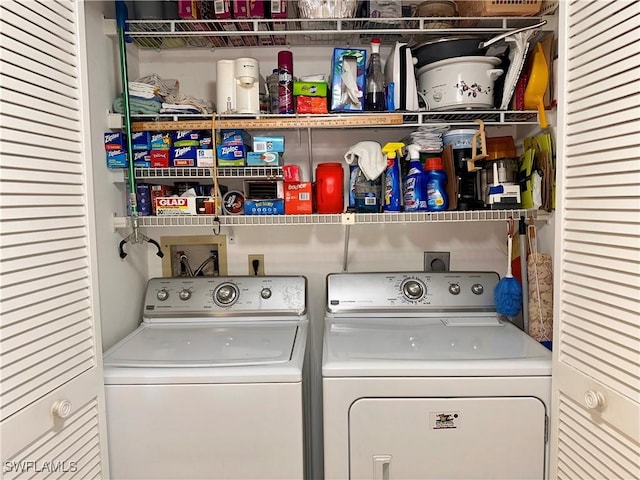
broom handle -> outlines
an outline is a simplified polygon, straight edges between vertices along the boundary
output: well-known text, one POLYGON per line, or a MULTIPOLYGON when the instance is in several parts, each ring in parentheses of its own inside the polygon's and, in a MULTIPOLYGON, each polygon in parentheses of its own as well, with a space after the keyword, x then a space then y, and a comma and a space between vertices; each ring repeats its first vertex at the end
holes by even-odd
POLYGON ((511 278, 513 277, 512 272, 511 262, 512 248, 512 236, 508 234, 507 253, 507 269, 506 278, 511 278))

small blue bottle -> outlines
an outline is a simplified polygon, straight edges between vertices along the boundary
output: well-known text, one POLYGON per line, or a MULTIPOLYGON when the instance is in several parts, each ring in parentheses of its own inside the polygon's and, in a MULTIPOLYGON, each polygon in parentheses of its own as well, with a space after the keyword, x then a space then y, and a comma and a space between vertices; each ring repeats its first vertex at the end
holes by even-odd
POLYGON ((448 197, 446 191, 447 176, 443 169, 442 159, 437 157, 427 159, 425 166, 427 198, 427 211, 441 211, 448 209, 448 197))

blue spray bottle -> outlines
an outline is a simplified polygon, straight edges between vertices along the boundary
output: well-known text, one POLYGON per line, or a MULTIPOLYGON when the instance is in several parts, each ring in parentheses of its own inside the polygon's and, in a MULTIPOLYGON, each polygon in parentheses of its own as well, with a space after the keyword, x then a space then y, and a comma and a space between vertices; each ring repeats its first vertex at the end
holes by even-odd
POLYGON ((402 204, 402 200, 400 172, 400 168, 398 154, 402 155, 402 150, 406 145, 401 142, 389 142, 382 147, 382 152, 386 155, 387 161, 387 167, 384 173, 384 193, 383 212, 397 212, 401 211, 402 204))
POLYGON ((407 146, 409 165, 407 174, 403 182, 403 199, 404 211, 408 212, 423 211, 427 211, 426 180, 420 159, 420 146, 416 144, 411 144, 407 146))

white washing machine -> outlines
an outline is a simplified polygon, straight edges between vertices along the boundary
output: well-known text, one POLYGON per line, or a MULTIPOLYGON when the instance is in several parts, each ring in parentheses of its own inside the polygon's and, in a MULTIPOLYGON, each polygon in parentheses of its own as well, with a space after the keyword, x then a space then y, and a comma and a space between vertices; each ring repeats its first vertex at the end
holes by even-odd
POLYGON ((499 275, 485 272, 414 272, 410 273, 354 273, 332 274, 327 277, 327 308, 323 356, 323 395, 325 479, 425 480, 430 479, 546 479, 548 475, 548 443, 547 432, 551 393, 551 353, 512 324, 501 320, 495 312, 493 294, 499 275))
POLYGON ((106 352, 104 360, 108 437, 111 477, 116 479, 300 479, 304 477, 303 369, 308 323, 306 307, 306 278, 299 276, 263 276, 259 277, 155 278, 148 282, 143 308, 143 320, 140 327, 106 352))

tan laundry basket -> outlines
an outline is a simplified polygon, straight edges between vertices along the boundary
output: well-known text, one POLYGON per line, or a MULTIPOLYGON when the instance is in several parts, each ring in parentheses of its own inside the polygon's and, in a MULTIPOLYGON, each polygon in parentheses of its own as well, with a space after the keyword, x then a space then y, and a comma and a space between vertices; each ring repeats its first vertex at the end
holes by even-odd
POLYGON ((529 323, 528 332, 531 337, 540 342, 551 344, 553 335, 553 284, 552 261, 551 255, 537 252, 537 246, 535 225, 529 224, 527 235, 531 252, 528 257, 527 264, 529 307, 529 323))

